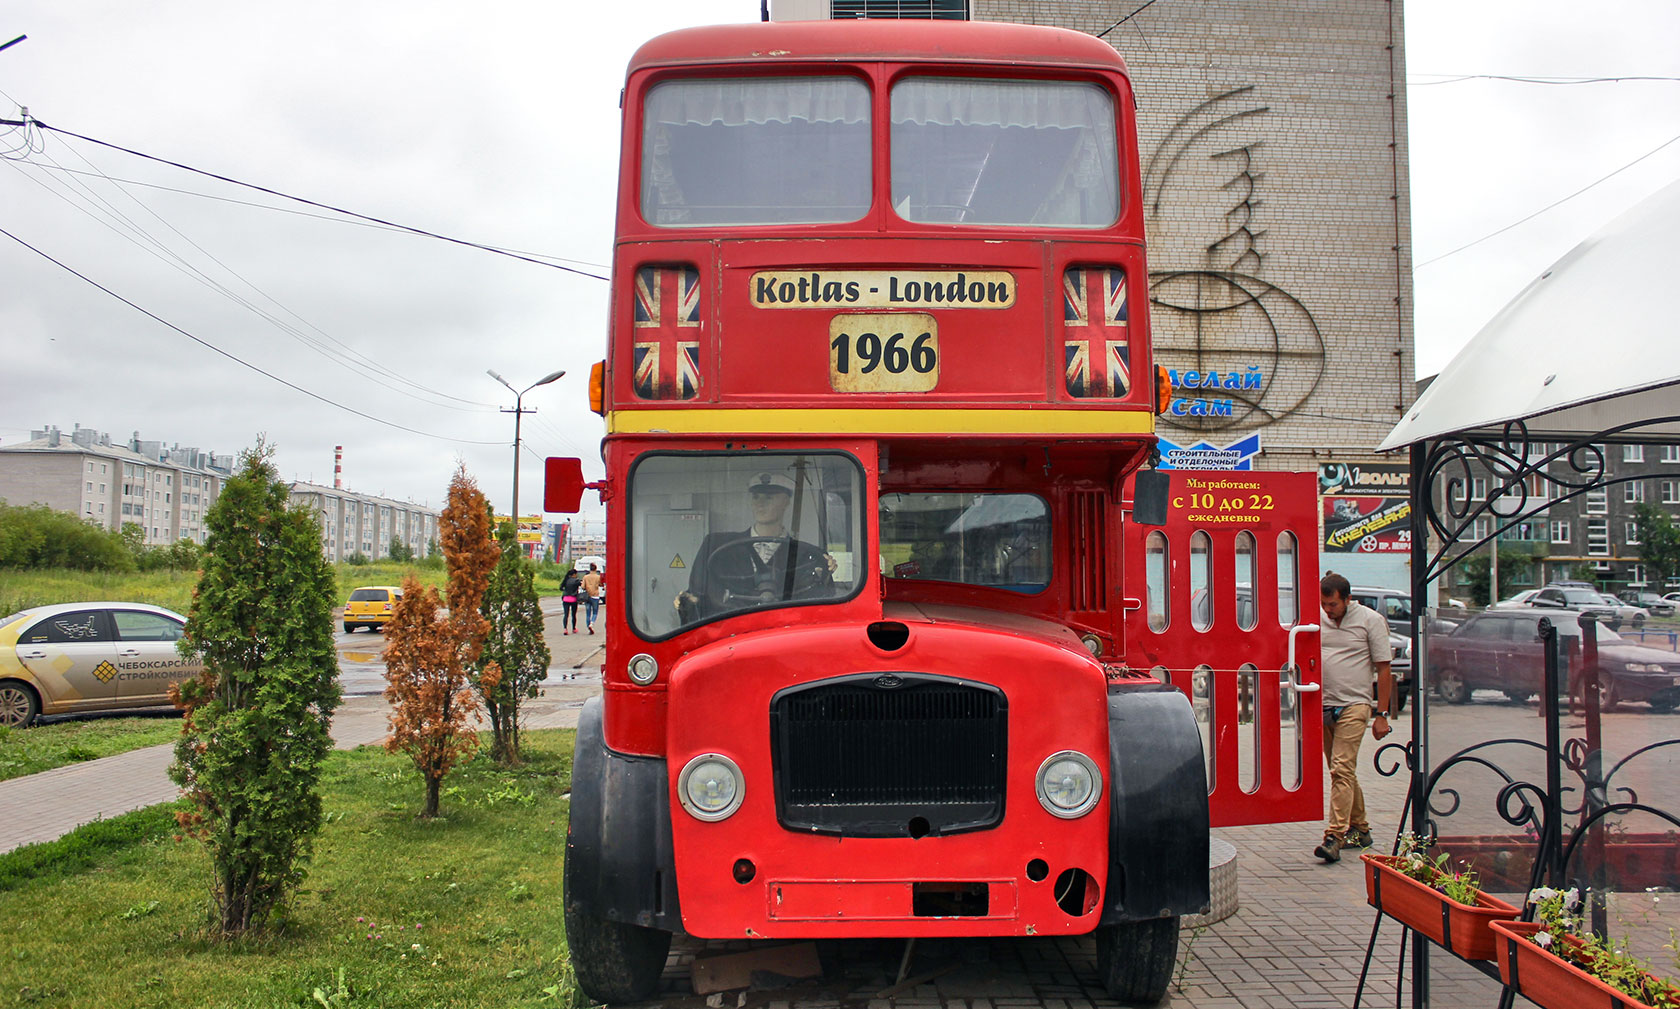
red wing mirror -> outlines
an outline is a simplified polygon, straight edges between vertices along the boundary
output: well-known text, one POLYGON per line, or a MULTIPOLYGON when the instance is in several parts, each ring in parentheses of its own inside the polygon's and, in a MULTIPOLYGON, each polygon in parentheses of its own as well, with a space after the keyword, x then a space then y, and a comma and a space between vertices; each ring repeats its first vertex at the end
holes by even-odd
POLYGON ((580 510, 582 494, 586 486, 582 472, 581 459, 573 457, 567 458, 550 457, 545 460, 544 510, 551 513, 575 514, 580 510))

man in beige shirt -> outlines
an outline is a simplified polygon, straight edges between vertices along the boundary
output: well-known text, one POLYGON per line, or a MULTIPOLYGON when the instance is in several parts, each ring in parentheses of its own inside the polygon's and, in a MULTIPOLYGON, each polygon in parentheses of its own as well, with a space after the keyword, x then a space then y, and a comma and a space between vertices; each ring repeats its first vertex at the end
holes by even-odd
POLYGON ((1386 716, 1392 703, 1391 649, 1387 622, 1379 613, 1351 599, 1348 579, 1332 572, 1322 577, 1320 631, 1325 758, 1331 775, 1330 807, 1323 841, 1313 853, 1326 862, 1338 861, 1343 846, 1370 847, 1372 839, 1356 768, 1367 723, 1378 741, 1391 732, 1386 716), (1380 701, 1373 720, 1373 684, 1375 680, 1380 701))
POLYGON ((603 577, 599 572, 596 564, 591 563, 587 574, 583 575, 581 588, 585 605, 587 633, 594 635, 593 627, 601 601, 603 577))

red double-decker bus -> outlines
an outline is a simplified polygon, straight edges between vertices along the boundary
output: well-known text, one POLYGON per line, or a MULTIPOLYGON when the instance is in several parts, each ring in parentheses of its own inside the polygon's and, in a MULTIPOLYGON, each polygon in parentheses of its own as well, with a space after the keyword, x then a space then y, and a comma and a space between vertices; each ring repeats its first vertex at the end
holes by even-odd
MULTIPOLYGON (((1133 98, 1124 63, 1105 42, 1073 31, 1003 24, 857 21, 759 24, 678 31, 647 42, 631 61, 626 88, 609 345, 591 391, 604 418, 610 584, 603 697, 584 708, 578 735, 565 869, 565 921, 577 976, 591 998, 623 1002, 654 991, 673 933, 709 938, 1096 934, 1104 984, 1120 999, 1159 999, 1173 969, 1180 917, 1207 907, 1210 795, 1214 822, 1314 817, 1320 788, 1298 773, 1319 738, 1301 719, 1283 649, 1296 586, 1313 578, 1288 522, 1315 528, 1311 487, 1297 510, 1269 503, 1277 489, 1172 483, 1156 528, 1134 521, 1128 479, 1151 458, 1158 391, 1151 355, 1133 98)), ((577 487, 575 460, 550 464, 551 508, 577 487)))

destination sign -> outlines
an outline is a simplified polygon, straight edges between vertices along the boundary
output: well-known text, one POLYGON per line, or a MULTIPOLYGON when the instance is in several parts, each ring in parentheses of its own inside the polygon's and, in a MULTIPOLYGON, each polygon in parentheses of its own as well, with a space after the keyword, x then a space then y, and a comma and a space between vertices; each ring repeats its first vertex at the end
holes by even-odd
POLYGON ((833 307, 885 308, 930 307, 990 309, 1012 308, 1016 298, 1016 282, 1012 274, 1004 271, 843 270, 835 271, 762 271, 750 277, 750 300, 755 307, 803 309, 833 307))

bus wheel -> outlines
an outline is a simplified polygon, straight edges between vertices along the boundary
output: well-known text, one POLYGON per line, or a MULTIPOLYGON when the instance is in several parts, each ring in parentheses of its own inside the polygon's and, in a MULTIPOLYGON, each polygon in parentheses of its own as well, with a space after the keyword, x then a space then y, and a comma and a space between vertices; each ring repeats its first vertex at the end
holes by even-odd
POLYGON ((1176 962, 1180 919, 1175 916, 1097 928, 1096 933, 1098 971, 1109 995, 1118 1001, 1132 1003, 1155 1003, 1164 997, 1176 962))
MULTIPOLYGON (((607 920, 573 907, 563 894, 565 931, 572 962, 580 987, 593 1003, 613 1004, 646 1000, 657 991, 672 937, 670 932, 607 920)), ((571 859, 566 861, 565 890, 569 890, 571 859)))

